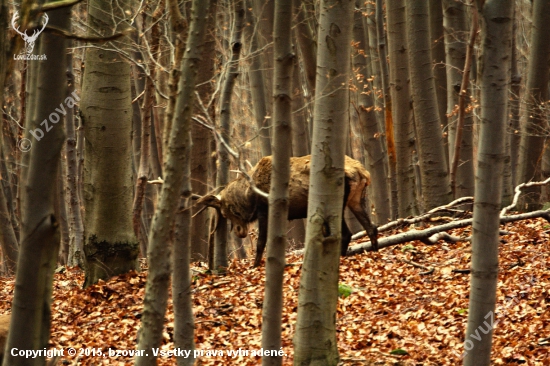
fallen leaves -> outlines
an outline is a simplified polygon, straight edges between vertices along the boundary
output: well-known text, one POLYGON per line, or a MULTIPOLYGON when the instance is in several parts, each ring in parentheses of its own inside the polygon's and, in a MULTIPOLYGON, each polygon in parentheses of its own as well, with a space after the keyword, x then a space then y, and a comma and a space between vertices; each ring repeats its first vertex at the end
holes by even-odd
MULTIPOLYGON (((471 255, 469 243, 426 245, 414 242, 384 249, 377 253, 367 253, 341 259, 339 284, 348 295, 339 299, 337 314, 337 334, 342 365, 392 364, 413 365, 460 365, 467 318, 469 274, 453 271, 468 268, 471 255), (433 274, 421 275, 424 269, 403 261, 433 268, 433 274)), ((497 365, 521 363, 529 365, 550 365, 549 339, 550 335, 550 245, 548 241, 549 224, 538 218, 501 226, 511 233, 502 237, 499 279, 495 320, 498 324, 494 331, 492 364, 497 365)), ((51 347, 60 348, 111 350, 135 350, 140 321, 147 272, 127 274, 82 290, 83 272, 70 268, 55 275, 52 320, 51 347)), ((201 359, 201 365, 237 364, 242 365, 258 365, 261 361, 259 356, 246 355, 244 351, 261 350, 261 314, 266 269, 251 269, 251 261, 231 261, 226 276, 207 275, 201 265, 194 268, 193 297, 196 348, 205 352, 201 359), (224 354, 206 356, 206 351, 223 350, 224 354), (239 351, 232 355, 226 351, 239 351)), ((289 255, 284 280, 283 349, 286 354, 284 365, 291 365, 293 352, 292 340, 296 317, 301 257, 289 255)), ((106 357, 78 355, 65 357, 69 364, 90 365, 125 365, 133 362, 129 355, 106 357)), ((14 278, 0 278, 0 314, 9 312, 14 286, 14 278)), ((173 350, 174 317, 171 301, 168 306, 162 350, 173 350)), ((174 365, 174 357, 160 357, 158 365, 174 365)), ((468 236, 469 227, 452 231, 453 236, 468 236)))

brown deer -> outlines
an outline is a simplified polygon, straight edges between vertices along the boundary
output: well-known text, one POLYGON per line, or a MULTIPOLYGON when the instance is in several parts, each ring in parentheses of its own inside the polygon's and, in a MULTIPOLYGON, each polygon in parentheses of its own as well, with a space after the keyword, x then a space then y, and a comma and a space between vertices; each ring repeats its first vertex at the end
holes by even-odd
MULTIPOLYGON (((197 205, 203 205, 216 208, 219 214, 230 220, 238 237, 245 238, 248 234, 248 224, 257 220, 259 224, 259 230, 256 255, 254 266, 256 267, 260 265, 267 238, 268 200, 254 192, 248 180, 240 176, 231 182, 217 195, 207 195, 197 200, 197 205)), ((347 206, 353 213, 366 231, 371 241, 373 250, 378 250, 377 229, 371 222, 365 202, 367 187, 370 183, 370 174, 358 161, 346 156, 345 161, 345 191, 342 209, 347 206)), ((288 220, 307 218, 311 155, 290 158, 289 207, 288 220)), ((256 187, 265 192, 269 192, 270 186, 272 166, 271 155, 261 159, 258 163, 249 173, 256 187)), ((345 257, 352 235, 344 220, 342 212, 342 231, 341 254, 345 257)))

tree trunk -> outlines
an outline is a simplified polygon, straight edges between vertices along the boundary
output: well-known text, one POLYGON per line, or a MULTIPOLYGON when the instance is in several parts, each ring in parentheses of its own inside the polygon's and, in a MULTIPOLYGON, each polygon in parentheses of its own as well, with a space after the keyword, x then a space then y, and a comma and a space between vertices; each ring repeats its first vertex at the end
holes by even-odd
MULTIPOLYGON (((376 194, 372 196, 372 201, 376 209, 376 213, 373 217, 375 222, 379 224, 387 222, 391 217, 391 212, 389 190, 387 176, 386 155, 383 148, 382 134, 379 128, 374 109, 374 105, 373 98, 374 94, 370 84, 367 80, 370 76, 369 68, 367 63, 370 58, 367 58, 368 52, 368 42, 365 36, 369 34, 364 29, 363 14, 360 12, 355 12, 354 17, 354 41, 357 42, 357 53, 354 52, 353 65, 354 72, 360 73, 356 79, 356 92, 358 105, 359 121, 362 134, 362 141, 366 154, 372 181, 371 185, 372 189, 376 194)), ((356 7, 361 7, 360 1, 356 1, 356 7)))
MULTIPOLYGON (((59 248, 59 237, 58 224, 54 215, 54 203, 58 181, 58 171, 61 151, 64 140, 63 126, 57 124, 66 110, 74 107, 74 98, 65 98, 66 86, 66 38, 47 33, 43 33, 37 42, 38 53, 47 55, 48 62, 29 61, 37 64, 36 83, 36 101, 28 112, 32 117, 32 124, 27 125, 27 139, 34 137, 29 154, 27 175, 22 191, 23 195, 21 245, 18 259, 14 298, 12 303, 11 324, 6 349, 40 350, 48 346, 50 323, 50 294, 53 271, 59 248)), ((67 29, 70 21, 70 7, 48 12, 49 24, 61 29, 67 29)), ((3 366, 22 365, 37 365, 44 362, 44 358, 28 358, 12 356, 12 352, 6 352, 3 362, 3 366)))
POLYGON ((380 65, 381 81, 382 95, 384 102, 384 123, 380 129, 384 132, 385 136, 389 167, 389 184, 391 196, 390 205, 391 203, 391 214, 392 218, 396 217, 398 209, 397 174, 397 167, 393 126, 392 105, 392 101, 390 91, 389 75, 387 57, 387 45, 386 36, 383 19, 383 0, 376 0, 376 21, 379 61, 380 65))
POLYGON ((467 366, 479 366, 490 365, 491 347, 493 329, 492 325, 488 326, 488 319, 493 319, 495 306, 498 268, 499 223, 502 183, 502 173, 505 155, 505 141, 510 75, 513 16, 513 0, 502 1, 490 0, 483 2, 477 2, 482 20, 480 71, 479 80, 481 91, 481 121, 473 221, 472 255, 468 321, 465 341, 464 345, 466 352, 463 364, 467 366))
MULTIPOLYGON (((468 40, 467 9, 464 3, 451 0, 443 0, 443 6, 445 37, 445 43, 447 70, 447 107, 448 123, 444 123, 448 128, 448 148, 450 160, 454 158, 454 150, 457 133, 457 126, 459 98, 460 92, 466 93, 465 97, 469 95, 468 91, 461 90, 463 77, 470 77, 464 74, 464 69, 466 62, 467 46, 468 40)), ((455 188, 455 198, 473 195, 474 187, 473 148, 473 119, 471 113, 466 113, 462 134, 459 162, 456 173, 455 188)))
POLYGON ((423 196, 424 210, 428 210, 435 207, 440 206, 450 201, 451 195, 442 130, 441 131, 432 63, 429 30, 428 4, 424 0, 411 0, 407 5, 407 36, 410 49, 409 56, 410 77, 417 137, 416 142, 419 153, 423 196))
MULTIPOLYGON (((531 33, 531 53, 528 59, 526 88, 523 102, 521 123, 523 127, 522 132, 520 150, 520 169, 519 182, 542 181, 541 164, 545 140, 547 133, 548 113, 546 103, 549 98, 548 87, 550 72, 550 2, 542 0, 535 0, 533 4, 533 27, 531 33)), ((530 210, 539 209, 543 205, 540 200, 541 186, 533 186, 525 190, 520 209, 530 210)))
POLYGON ((262 70, 265 66, 262 62, 262 58, 260 53, 257 29, 254 25, 258 22, 253 15, 248 5, 246 10, 247 24, 245 30, 247 39, 250 43, 249 52, 252 53, 249 70, 249 75, 250 89, 252 100, 252 105, 258 131, 258 135, 260 139, 261 155, 266 156, 271 155, 271 140, 269 126, 270 126, 267 109, 267 100, 265 92, 264 78, 262 70))
MULTIPOLYGON (((112 276, 136 269, 139 246, 132 225, 132 214, 133 192, 129 188, 132 184, 132 150, 131 141, 132 119, 130 65, 120 57, 118 52, 102 48, 87 48, 86 53, 86 66, 83 79, 81 107, 86 139, 84 168, 85 240, 84 248, 86 260, 86 272, 85 287, 92 285, 100 279, 106 280, 112 276)), ((129 10, 130 3, 121 4, 119 8, 105 0, 93 0, 88 4, 89 34, 94 35, 98 32, 111 35, 117 29, 127 26, 127 14, 123 13, 121 7, 129 10), (104 16, 112 13, 112 17, 104 16)), ((118 47, 126 47, 119 42, 118 47)))
MULTIPOLYGON (((69 241, 68 266, 80 266, 84 269, 84 229, 81 208, 81 198, 79 193, 78 168, 77 154, 76 147, 77 143, 75 129, 74 111, 69 111, 65 119, 66 141, 66 162, 67 166, 66 177, 66 199, 68 203, 69 226, 70 228, 69 241)), ((72 53, 67 54, 67 70, 68 80, 67 97, 71 96, 75 90, 72 60, 72 53)))
MULTIPOLYGON (((275 0, 274 45, 274 58, 273 121, 273 150, 271 182, 269 196, 266 274, 265 294, 262 315, 262 349, 267 350, 279 351, 282 347, 281 335, 283 302, 283 279, 285 264, 286 235, 288 218, 291 145, 287 144, 291 137, 291 118, 292 76, 294 57, 292 45, 292 36, 291 22, 287 21, 292 18, 292 0, 275 0)), ((283 359, 282 355, 262 357, 262 365, 282 365, 283 359)))
POLYGON ((302 4, 302 0, 294 0, 294 5, 298 21, 295 29, 297 42, 299 46, 300 54, 304 70, 305 78, 307 81, 310 96, 315 96, 316 56, 317 54, 316 49, 317 45, 316 44, 315 29, 312 29, 310 18, 306 13, 306 8, 305 4, 302 4))
MULTIPOLYGON (((201 61, 201 53, 206 29, 209 0, 193 0, 191 22, 186 45, 178 88, 178 94, 174 112, 174 120, 171 125, 164 167, 165 180, 161 192, 158 208, 154 216, 148 245, 149 271, 145 292, 144 307, 138 345, 138 350, 145 350, 146 356, 136 357, 136 366, 156 365, 156 359, 151 349, 160 347, 168 296, 168 288, 170 280, 170 269, 171 233, 180 200, 173 198, 182 195, 187 204, 191 194, 190 174, 191 128, 191 117, 193 110, 198 65, 201 61)), ((186 216, 178 224, 177 230, 182 230, 182 257, 177 256, 180 271, 189 273, 188 263, 189 247, 190 217, 186 216)), ((186 302, 191 300, 188 293, 182 294, 178 293, 174 296, 183 296, 186 302)), ((190 286, 190 277, 186 277, 187 284, 179 284, 179 288, 190 286)), ((189 312, 189 303, 184 314, 189 312)), ((182 208, 189 210, 188 206, 182 208)))
POLYGON ((443 12, 442 7, 442 0, 429 0, 429 19, 430 37, 432 46, 431 51, 436 93, 438 106, 438 111, 440 120, 443 126, 447 125, 446 111, 447 107, 447 101, 445 97, 445 93, 447 89, 446 70, 446 52, 444 38, 443 12))
POLYGON ((308 223, 306 233, 306 249, 300 284, 297 324, 294 339, 295 350, 294 357, 294 365, 336 365, 339 360, 336 337, 336 309, 338 294, 339 261, 342 231, 342 203, 344 191, 344 164, 345 142, 347 138, 349 97, 348 85, 350 66, 350 48, 355 0, 322 1, 320 7, 320 20, 318 42, 316 97, 312 148, 311 175, 308 202, 308 223))
MULTIPOLYGON (((241 39, 245 13, 245 7, 241 0, 235 0, 234 4, 235 8, 235 18, 234 31, 231 48, 232 48, 232 56, 226 73, 220 101, 220 125, 221 135, 228 144, 230 140, 231 102, 235 81, 239 74, 238 67, 238 62, 242 46, 241 39)), ((219 221, 215 239, 214 264, 214 269, 228 266, 227 253, 228 238, 227 223, 227 219, 220 215, 218 218, 219 221)), ((217 188, 229 184, 229 155, 224 146, 220 142, 217 147, 218 153, 218 169, 216 183, 217 188)))
MULTIPOLYGON (((215 35, 216 23, 216 2, 212 2, 210 6, 207 27, 208 31, 205 39, 202 57, 202 61, 199 66, 197 93, 203 104, 206 108, 213 121, 215 117, 215 103, 212 99, 215 91, 215 81, 216 67, 214 55, 216 51, 216 39, 215 35)), ((193 143, 191 158, 191 182, 193 192, 200 195, 206 194, 209 189, 208 183, 210 150, 211 133, 204 127, 194 123, 191 131, 193 143)), ((208 244, 210 216, 207 209, 195 216, 197 209, 193 208, 193 214, 191 232, 191 261, 206 261, 208 253, 208 244)), ((202 113, 197 107, 198 113, 202 113)))
POLYGON ((408 52, 405 0, 386 0, 387 16, 388 42, 390 65, 389 71, 390 75, 390 91, 392 102, 392 113, 394 129, 396 152, 396 174, 398 198, 398 217, 407 217, 418 213, 415 195, 415 183, 412 159, 412 152, 414 144, 414 130, 412 125, 409 80, 408 52))

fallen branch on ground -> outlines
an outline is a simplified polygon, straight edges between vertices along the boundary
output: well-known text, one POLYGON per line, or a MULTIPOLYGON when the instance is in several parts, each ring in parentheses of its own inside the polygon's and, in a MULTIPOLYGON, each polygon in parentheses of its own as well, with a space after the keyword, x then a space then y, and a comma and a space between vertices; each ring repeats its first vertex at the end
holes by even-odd
MULTIPOLYGON (((421 230, 411 230, 398 234, 383 238, 379 238, 378 243, 379 248, 383 248, 411 241, 418 240, 431 245, 430 237, 445 231, 470 226, 474 220, 471 218, 451 222, 421 230)), ((528 219, 541 217, 550 222, 550 209, 512 215, 500 217, 500 224, 528 219)), ((348 255, 360 253, 372 250, 370 240, 350 247, 347 253, 348 255)))

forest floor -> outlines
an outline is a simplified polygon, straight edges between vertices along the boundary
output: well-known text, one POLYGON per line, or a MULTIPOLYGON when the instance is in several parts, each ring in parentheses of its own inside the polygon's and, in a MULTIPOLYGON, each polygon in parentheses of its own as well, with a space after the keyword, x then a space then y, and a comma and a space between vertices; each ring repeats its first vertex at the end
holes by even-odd
MULTIPOLYGON (((453 271, 469 269, 471 254, 470 242, 451 244, 441 242, 430 247, 419 242, 413 242, 341 259, 340 284, 352 287, 352 294, 338 301, 337 320, 338 347, 342 365, 460 365, 467 320, 469 274, 453 271), (423 274, 427 270, 414 264, 434 269, 431 274, 423 274)), ((517 222, 500 226, 511 233, 501 237, 497 306, 493 319, 494 328, 492 365, 550 365, 550 225, 542 219, 517 222)), ((80 269, 68 268, 55 274, 51 347, 65 350, 62 365, 125 365, 133 363, 131 357, 109 356, 108 350, 135 350, 145 288, 147 271, 117 277, 86 289, 81 289, 84 277, 80 269), (69 346, 78 351, 75 357, 67 355, 69 346), (105 357, 98 356, 99 349, 105 357)), ((227 275, 208 275, 203 264, 194 264, 193 297, 196 327, 196 348, 204 353, 197 365, 259 365, 261 359, 251 354, 261 348, 261 312, 265 280, 265 269, 251 269, 252 259, 231 262, 227 275)), ((283 343, 284 365, 291 365, 293 352, 292 338, 296 322, 301 256, 288 255, 284 283, 283 343)), ((9 313, 14 287, 14 278, 0 277, 0 314, 9 313)), ((162 350, 173 349, 174 310, 169 302, 162 350)), ((451 231, 454 236, 467 237, 471 235, 471 228, 451 231)), ((161 356, 158 365, 175 365, 175 358, 161 356)))

